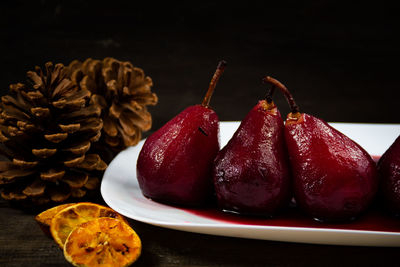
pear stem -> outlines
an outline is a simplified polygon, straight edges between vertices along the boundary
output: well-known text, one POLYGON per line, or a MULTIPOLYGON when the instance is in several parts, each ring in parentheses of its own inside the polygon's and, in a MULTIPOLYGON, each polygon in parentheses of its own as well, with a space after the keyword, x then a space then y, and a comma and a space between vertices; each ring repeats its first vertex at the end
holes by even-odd
POLYGON ((264 83, 268 83, 272 84, 273 87, 276 87, 281 90, 281 91, 284 95, 290 107, 292 115, 300 113, 299 108, 295 102, 293 98, 293 97, 289 91, 282 83, 275 79, 269 76, 265 76, 263 79, 264 83))
POLYGON ((202 103, 202 106, 208 108, 209 106, 210 100, 215 88, 217 83, 225 68, 227 63, 223 60, 221 60, 218 64, 217 68, 213 76, 209 85, 209 87, 205 96, 202 103))
POLYGON ((264 99, 269 103, 267 104, 272 104, 273 101, 272 96, 274 93, 276 86, 274 85, 272 85, 270 89, 265 96, 265 98, 264 99))

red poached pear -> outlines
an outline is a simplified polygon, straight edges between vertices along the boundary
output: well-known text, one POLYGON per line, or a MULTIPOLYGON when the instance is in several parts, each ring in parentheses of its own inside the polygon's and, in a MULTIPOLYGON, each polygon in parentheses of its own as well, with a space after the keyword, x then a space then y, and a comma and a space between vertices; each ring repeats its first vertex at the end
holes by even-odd
POLYGON ((271 216, 288 203, 290 188, 290 176, 289 165, 284 136, 284 125, 279 111, 271 98, 274 88, 273 86, 265 100, 260 100, 246 116, 228 143, 218 154, 214 162, 213 180, 219 207, 226 211, 244 214, 249 214, 265 216, 271 216))
POLYGON ((385 204, 389 211, 395 215, 400 216, 400 135, 383 155, 380 159, 378 163, 378 170, 381 176, 380 188, 380 192, 385 204))
POLYGON ((212 198, 213 194, 212 177, 212 165, 215 157, 219 150, 219 120, 216 113, 209 106, 209 102, 217 82, 226 65, 225 61, 221 61, 218 66, 202 104, 188 107, 147 138, 139 155, 137 163, 137 178, 143 195, 156 201, 187 206, 197 206, 205 203, 212 198))
POLYGON ((309 214, 315 219, 322 221, 344 221, 354 219, 367 209, 377 191, 378 185, 378 177, 375 163, 369 154, 360 146, 348 137, 341 133, 319 118, 300 112, 291 95, 285 86, 275 79, 268 77, 268 81, 275 85, 283 92, 292 110, 288 115, 285 125, 285 137, 292 170, 294 189, 294 195, 298 206, 309 214))

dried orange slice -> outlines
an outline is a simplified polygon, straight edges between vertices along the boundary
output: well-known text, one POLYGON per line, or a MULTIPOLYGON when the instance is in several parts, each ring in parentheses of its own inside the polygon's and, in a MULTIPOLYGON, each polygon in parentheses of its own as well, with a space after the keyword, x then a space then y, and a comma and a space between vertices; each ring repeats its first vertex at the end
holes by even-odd
POLYGON ((82 202, 73 205, 62 210, 55 215, 52 220, 50 226, 50 231, 53 238, 58 245, 63 248, 65 241, 72 230, 77 226, 85 222, 92 220, 96 218, 105 217, 109 217, 118 219, 126 222, 125 218, 119 214, 115 211, 107 207, 98 204, 87 202, 82 202))
POLYGON ((76 203, 67 203, 50 208, 42 212, 35 217, 35 219, 44 233, 48 236, 51 237, 50 228, 51 221, 54 216, 60 211, 66 208, 75 204, 76 203))
POLYGON ((128 266, 137 260, 141 253, 141 240, 134 230, 127 224, 117 219, 111 218, 97 218, 79 225, 71 232, 66 240, 64 247, 64 256, 72 265, 81 267, 86 266, 128 266))

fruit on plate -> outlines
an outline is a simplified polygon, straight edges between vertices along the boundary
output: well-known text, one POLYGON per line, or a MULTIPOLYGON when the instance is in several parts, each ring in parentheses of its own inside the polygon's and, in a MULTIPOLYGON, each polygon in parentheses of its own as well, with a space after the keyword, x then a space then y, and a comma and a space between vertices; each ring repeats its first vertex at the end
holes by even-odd
POLYGON ((82 267, 85 266, 89 267, 94 266, 111 266, 115 267, 124 266, 128 266, 137 260, 141 253, 141 240, 134 230, 127 224, 120 220, 112 218, 104 217, 102 218, 97 218, 81 224, 72 230, 65 242, 64 251, 65 258, 73 265, 82 267))
POLYGON ((115 211, 110 208, 98 204, 87 202, 82 202, 73 205, 69 207, 63 209, 53 216, 50 226, 50 231, 53 238, 58 245, 63 249, 65 241, 72 230, 79 225, 90 220, 101 217, 106 217, 115 218, 127 223, 124 217, 115 211))
POLYGON ((209 102, 217 82, 224 70, 226 65, 225 61, 221 61, 218 65, 217 69, 211 81, 207 92, 201 105, 196 105, 188 107, 147 138, 139 155, 137 162, 137 177, 140 188, 144 196, 152 199, 156 201, 179 205, 192 206, 204 205, 213 195, 212 174, 212 165, 215 157, 219 150, 219 142, 218 138, 219 130, 219 120, 216 113, 209 106, 209 102))
POLYGON ((380 190, 381 196, 383 197, 385 205, 389 210, 392 213, 398 216, 400 215, 400 135, 383 155, 380 159, 378 163, 378 170, 380 174, 380 190))
POLYGON ((250 111, 241 123, 239 127, 227 144, 217 155, 213 172, 213 180, 219 208, 228 211, 243 214, 250 214, 266 216, 270 216, 274 214, 288 202, 290 195, 290 171, 286 146, 284 136, 284 125, 279 111, 272 100, 272 96, 275 86, 274 84, 264 100, 260 100, 250 111))
POLYGON ((42 230, 47 236, 51 238, 50 227, 52 219, 57 213, 66 208, 75 204, 76 203, 69 203, 65 204, 62 204, 48 209, 42 212, 35 217, 36 222, 37 222, 42 230))
POLYGON ((314 218, 321 221, 344 221, 354 219, 367 209, 375 195, 378 187, 378 179, 376 165, 370 155, 359 145, 342 133, 332 127, 323 120, 305 113, 301 113, 292 96, 285 86, 271 77, 267 77, 266 81, 276 85, 284 94, 290 106, 291 110, 287 117, 285 125, 285 137, 291 165, 293 178, 295 199, 298 206, 314 218))

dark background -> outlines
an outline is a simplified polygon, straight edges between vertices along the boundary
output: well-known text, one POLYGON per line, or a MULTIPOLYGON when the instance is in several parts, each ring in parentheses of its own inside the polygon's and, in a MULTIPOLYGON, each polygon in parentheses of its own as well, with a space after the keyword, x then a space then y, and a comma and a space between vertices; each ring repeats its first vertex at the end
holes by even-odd
MULTIPOLYGON (((261 84, 261 76, 270 75, 280 80, 291 90, 302 111, 313 114, 328 121, 351 122, 399 123, 399 70, 398 13, 394 7, 377 0, 372 5, 363 1, 276 1, 246 1, 234 2, 190 1, 179 3, 168 1, 160 3, 153 1, 59 1, 0 1, 0 94, 6 94, 9 84, 26 81, 26 72, 49 61, 68 64, 75 59, 114 57, 120 60, 127 60, 144 69, 154 82, 153 90, 159 97, 159 105, 149 108, 153 116, 153 130, 158 128, 186 107, 201 102, 219 60, 224 59, 229 63, 211 102, 221 120, 241 120, 255 103, 266 94, 267 88, 261 84)), ((136 266, 380 266, 398 266, 398 248, 379 248, 313 245, 220 237, 189 233, 165 229, 130 220, 131 224, 143 240, 143 253, 136 266)), ((0 201, 0 266, 68 266, 56 244, 42 234, 33 219, 34 215, 11 207, 4 201, 0 201)), ((279 93, 274 97, 284 117, 289 111, 285 100, 279 93)))
MULTIPOLYGON (((228 62, 228 66, 218 85, 211 104, 222 120, 241 120, 258 99, 264 96, 267 89, 260 81, 264 75, 270 75, 280 80, 291 90, 302 111, 316 115, 328 121, 396 123, 400 121, 397 113, 399 84, 398 77, 399 43, 396 39, 399 32, 397 13, 395 7, 382 3, 369 4, 363 1, 349 1, 344 4, 337 1, 242 1, 238 2, 189 1, 178 3, 167 1, 160 3, 153 1, 40 1, 1 1, 0 82, 1 94, 7 92, 9 83, 24 82, 26 71, 33 69, 35 65, 42 66, 48 61, 67 64, 76 59, 84 60, 89 57, 100 59, 109 56, 128 61, 143 69, 154 81, 153 91, 159 95, 159 105, 152 109, 155 130, 187 106, 201 101, 218 61, 223 58, 228 62)), ((275 99, 284 117, 289 110, 281 94, 276 94, 275 99)))

